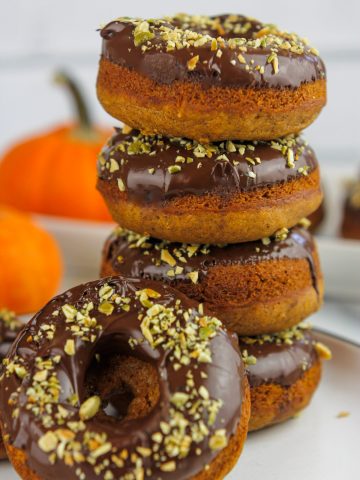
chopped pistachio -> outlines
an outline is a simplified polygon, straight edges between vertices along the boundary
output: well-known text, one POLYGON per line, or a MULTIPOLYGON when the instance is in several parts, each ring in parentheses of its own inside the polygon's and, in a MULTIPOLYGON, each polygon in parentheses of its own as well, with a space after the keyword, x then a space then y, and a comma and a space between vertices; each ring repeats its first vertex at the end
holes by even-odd
POLYGON ((175 174, 181 171, 182 169, 183 168, 179 165, 172 165, 168 167, 168 172, 171 174, 175 174))
POLYGON ((150 31, 150 25, 147 21, 143 21, 137 25, 133 32, 134 38, 134 43, 136 47, 140 46, 146 42, 154 38, 155 34, 154 33, 150 31))
POLYGON ((55 450, 58 444, 58 439, 56 435, 51 431, 46 432, 43 436, 39 438, 38 444, 40 448, 43 452, 48 453, 55 450))
POLYGON ((115 171, 119 170, 120 167, 119 166, 118 162, 113 158, 111 158, 110 161, 110 167, 109 169, 110 173, 114 173, 115 171))
POLYGON ((161 260, 166 263, 173 267, 176 265, 176 261, 175 259, 170 253, 167 249, 162 249, 161 252, 161 260))
POLYGON ((315 348, 320 358, 324 360, 329 360, 332 358, 332 354, 330 349, 324 344, 321 342, 316 342, 315 344, 315 348))
POLYGON ((122 179, 120 178, 118 178, 117 181, 119 190, 121 191, 119 192, 125 192, 126 190, 125 184, 124 183, 122 179))
POLYGON ((160 465, 160 469, 165 472, 171 472, 176 470, 176 465, 175 461, 171 460, 173 461, 169 461, 160 465))
POLYGON ((218 429, 210 438, 209 443, 209 447, 213 450, 221 450, 227 446, 226 430, 224 429, 218 429))
POLYGON ((101 400, 100 397, 95 395, 95 396, 90 397, 86 400, 84 401, 80 407, 79 412, 80 419, 84 421, 88 420, 95 416, 98 412, 100 408, 101 404, 101 400))
POLYGON ((192 283, 196 284, 198 281, 199 272, 197 271, 191 271, 193 272, 189 272, 187 275, 190 279, 192 282, 192 283))
POLYGON ((197 55, 193 57, 187 62, 187 66, 188 70, 193 71, 196 67, 196 66, 199 61, 199 55, 197 55))
POLYGON ((64 351, 67 355, 71 356, 75 355, 75 343, 74 339, 67 339, 66 343, 65 344, 64 351))
POLYGON ((122 129, 122 133, 126 135, 130 134, 132 131, 133 130, 132 127, 129 126, 124 124, 122 129))
POLYGON ((308 229, 311 225, 311 221, 307 218, 303 217, 305 218, 303 218, 297 223, 301 226, 306 229, 308 229))
POLYGON ((109 302, 105 301, 101 303, 98 308, 99 312, 100 312, 108 316, 111 315, 115 308, 113 304, 109 302))

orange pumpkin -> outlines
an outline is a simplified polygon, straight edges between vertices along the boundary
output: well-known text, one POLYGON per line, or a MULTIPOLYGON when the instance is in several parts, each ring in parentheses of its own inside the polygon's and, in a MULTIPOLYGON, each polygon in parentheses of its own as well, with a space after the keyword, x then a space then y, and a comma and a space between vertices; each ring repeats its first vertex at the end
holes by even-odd
POLYGON ((76 84, 67 76, 61 73, 56 76, 57 82, 67 86, 77 107, 78 117, 77 124, 65 125, 20 143, 7 152, 0 163, 0 202, 17 208, 26 211, 73 218, 104 221, 111 221, 110 215, 102 198, 95 188, 96 180, 96 160, 99 152, 111 132, 92 126, 87 108, 76 84))
POLYGON ((40 308, 56 293, 62 273, 62 261, 56 242, 48 233, 36 226, 26 214, 20 213, 7 207, 0 206, 0 309, 6 307, 20 314, 34 312, 40 308))

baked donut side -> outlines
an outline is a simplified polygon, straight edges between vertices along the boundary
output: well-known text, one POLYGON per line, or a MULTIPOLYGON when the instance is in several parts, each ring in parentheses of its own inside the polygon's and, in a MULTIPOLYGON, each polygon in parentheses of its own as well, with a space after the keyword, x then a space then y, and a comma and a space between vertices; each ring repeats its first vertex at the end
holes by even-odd
MULTIPOLYGON (((2 362, 7 353, 16 337, 23 325, 20 321, 16 316, 15 313, 4 308, 0 308, 0 374, 2 371, 2 362)), ((7 455, 1 433, 0 431, 0 460, 6 459, 7 455)))
POLYGON ((207 245, 170 243, 117 228, 104 244, 101 272, 101 276, 120 275, 156 280, 164 282, 178 289, 188 296, 206 305, 230 330, 242 335, 253 335, 276 332, 291 327, 319 309, 323 296, 323 279, 315 242, 309 232, 302 228, 296 227, 289 232, 285 229, 279 231, 277 237, 260 241, 240 244, 218 245, 207 245))
POLYGON ((104 198, 115 221, 123 227, 136 232, 167 240, 191 243, 234 243, 250 241, 269 236, 282 227, 290 228, 318 207, 322 198, 319 176, 319 168, 314 152, 302 138, 292 136, 267 142, 223 142, 205 145, 187 139, 146 136, 126 128, 125 132, 117 131, 99 157, 97 186, 104 198))
POLYGON ((309 227, 308 226, 310 232, 314 234, 318 232, 324 222, 324 221, 326 217, 326 206, 325 197, 318 208, 311 214, 307 217, 308 221, 310 222, 309 227))
POLYGON ((341 234, 344 238, 351 239, 360 240, 360 181, 355 181, 350 185, 344 202, 343 211, 343 216, 341 226, 341 234))
POLYGON ((24 480, 47 480, 57 478, 106 480, 130 475, 150 478, 203 480, 224 477, 238 459, 245 439, 250 411, 249 389, 236 339, 223 328, 220 321, 204 313, 203 307, 175 290, 156 282, 127 279, 118 276, 78 286, 53 299, 31 320, 18 337, 6 359, 0 387, 1 424, 6 436, 6 447, 11 461, 24 480), (218 370, 221 364, 222 381, 218 383, 218 370))
POLYGON ((315 121, 326 102, 326 80, 318 80, 313 83, 301 85, 295 91, 286 89, 282 90, 273 89, 269 91, 248 88, 239 90, 229 88, 210 87, 206 91, 196 83, 177 82, 171 86, 158 84, 151 80, 123 67, 112 63, 106 59, 101 59, 97 83, 97 96, 106 112, 127 124, 148 134, 159 134, 190 137, 203 142, 231 139, 265 140, 300 132, 315 121))
POLYGON ((136 19, 118 19, 105 26, 101 31, 103 42, 97 85, 98 98, 108 113, 134 127, 151 134, 159 133, 170 136, 184 136, 206 142, 229 139, 272 139, 302 130, 315 119, 326 102, 326 80, 325 67, 316 50, 299 37, 279 30, 275 27, 238 15, 225 15, 218 17, 195 17, 183 15, 162 20, 149 21, 136 19))
POLYGON ((307 324, 301 324, 290 329, 276 334, 253 337, 239 337, 239 342, 242 352, 250 385, 251 397, 251 418, 249 424, 249 431, 256 430, 284 421, 295 416, 308 405, 320 381, 322 366, 322 360, 331 358, 331 353, 327 347, 316 340, 307 324))

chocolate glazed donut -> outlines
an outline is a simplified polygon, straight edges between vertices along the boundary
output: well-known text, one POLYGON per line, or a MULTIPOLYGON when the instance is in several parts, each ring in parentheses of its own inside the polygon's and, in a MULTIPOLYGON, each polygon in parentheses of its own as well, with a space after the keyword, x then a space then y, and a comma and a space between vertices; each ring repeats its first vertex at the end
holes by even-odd
POLYGON ((316 50, 298 36, 241 15, 223 15, 216 17, 180 15, 174 17, 156 20, 120 18, 109 23, 101 30, 102 50, 97 85, 98 98, 106 111, 116 118, 149 134, 159 133, 170 136, 182 136, 206 142, 228 139, 254 140, 275 138, 300 131, 313 122, 326 102, 326 79, 325 67, 316 50))
MULTIPOLYGON (((6 355, 17 335, 23 325, 15 315, 14 313, 6 309, 0 309, 0 373, 2 370, 2 360, 6 355)), ((4 446, 2 437, 0 432, 0 460, 7 458, 6 451, 4 446)))
POLYGON ((257 430, 286 420, 293 417, 308 405, 319 383, 321 375, 321 360, 327 360, 331 358, 331 352, 326 346, 316 340, 307 324, 302 324, 277 334, 252 337, 239 337, 239 342, 245 364, 251 392, 251 418, 249 424, 249 430, 257 430))
POLYGON ((178 289, 191 298, 204 303, 230 330, 242 335, 254 335, 281 331, 295 325, 318 309, 322 303, 323 291, 323 280, 315 243, 310 233, 301 227, 295 227, 289 233, 285 230, 279 232, 277 238, 240 244, 220 245, 204 245, 172 243, 144 236, 119 228, 111 235, 104 246, 101 272, 102 276, 117 274, 165 282, 178 289))
POLYGON ((220 479, 231 469, 240 454, 246 434, 249 414, 249 399, 247 382, 236 339, 223 329, 219 320, 205 315, 200 305, 167 286, 155 282, 132 280, 114 277, 76 287, 53 299, 30 322, 18 337, 7 358, 0 391, 1 422, 10 459, 23 479, 48 480, 55 478, 102 480, 124 478, 199 479, 220 479), (124 409, 124 386, 113 382, 119 375, 134 360, 126 382, 134 388, 127 391, 131 403, 124 409), (149 391, 140 398, 146 383, 144 374, 156 379, 148 385, 149 391), (136 385, 136 378, 139 374, 143 385, 136 385))
POLYGON ((118 130, 101 153, 98 163, 98 187, 106 202, 115 221, 123 227, 136 232, 171 241, 194 243, 233 243, 250 241, 271 235, 280 228, 291 227, 318 207, 322 198, 319 176, 319 167, 314 153, 304 140, 293 135, 269 142, 222 142, 205 145, 186 139, 157 136, 145 136, 137 132, 126 129, 125 133, 118 130))

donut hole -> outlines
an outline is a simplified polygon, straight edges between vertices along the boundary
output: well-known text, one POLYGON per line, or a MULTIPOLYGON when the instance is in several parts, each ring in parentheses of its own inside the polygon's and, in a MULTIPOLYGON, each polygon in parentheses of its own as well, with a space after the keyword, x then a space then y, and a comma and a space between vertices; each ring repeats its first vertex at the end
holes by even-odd
POLYGON ((85 383, 88 396, 97 395, 102 399, 102 409, 98 415, 103 417, 104 420, 120 422, 118 421, 140 418, 147 416, 158 403, 160 394, 159 381, 157 372, 153 365, 133 356, 123 355, 100 355, 96 355, 87 373, 85 383))

